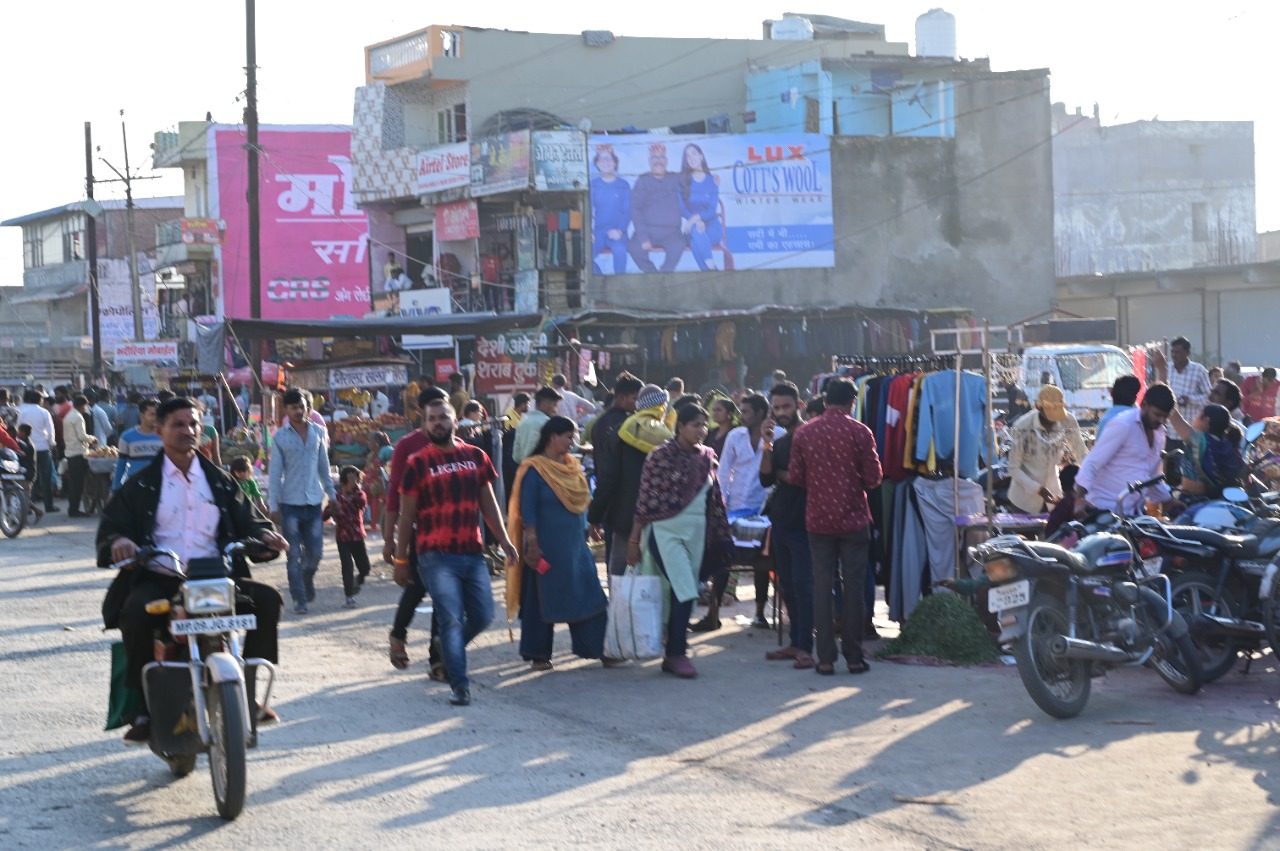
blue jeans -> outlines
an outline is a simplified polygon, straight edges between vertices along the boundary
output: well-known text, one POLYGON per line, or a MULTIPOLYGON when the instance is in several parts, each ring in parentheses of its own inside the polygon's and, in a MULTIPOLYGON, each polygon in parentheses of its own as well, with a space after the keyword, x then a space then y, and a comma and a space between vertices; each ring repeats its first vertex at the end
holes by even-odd
POLYGON ((814 610, 813 581, 813 563, 809 543, 808 533, 802 528, 796 530, 775 523, 772 528, 772 537, 778 575, 778 581, 790 620, 790 646, 811 654, 813 650, 814 610))
POLYGON ((433 601, 434 613, 438 623, 441 653, 452 689, 456 691, 469 689, 466 661, 466 645, 485 629, 494 618, 493 591, 486 564, 481 555, 424 552, 418 556, 422 581, 433 601))
MULTIPOLYGON (((607 231, 596 231, 593 235, 593 247, 595 254, 599 254, 606 248, 611 251, 612 263, 612 274, 620 275, 626 273, 627 257, 627 245, 628 239, 624 230, 623 234, 617 239, 608 238, 607 231)), ((597 263, 596 274, 609 274, 599 269, 597 263)))
POLYGON ((306 605, 314 596, 314 576, 318 569, 323 551, 323 529, 322 508, 318 505, 290 505, 282 504, 280 508, 282 519, 282 535, 289 544, 287 556, 287 572, 290 595, 296 605, 306 605))
POLYGON ((718 215, 706 223, 706 231, 701 231, 695 227, 690 230, 689 241, 691 251, 700 270, 706 271, 713 260, 712 246, 722 243, 723 237, 723 227, 718 215))
POLYGON ((54 468, 52 450, 36 451, 36 471, 35 488, 33 493, 36 498, 43 498, 46 510, 52 510, 54 506, 54 468))

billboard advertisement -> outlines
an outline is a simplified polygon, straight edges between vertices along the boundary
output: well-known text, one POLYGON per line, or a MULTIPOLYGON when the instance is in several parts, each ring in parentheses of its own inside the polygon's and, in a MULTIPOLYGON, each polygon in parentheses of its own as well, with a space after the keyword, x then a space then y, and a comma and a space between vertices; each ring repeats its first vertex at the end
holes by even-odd
POLYGON ((471 174, 471 193, 474 198, 528 188, 530 181, 530 131, 526 130, 472 140, 470 150, 471 174))
POLYGON ((541 191, 580 191, 586 188, 588 179, 586 156, 585 135, 580 131, 539 131, 532 134, 533 151, 534 187, 541 191))
MULTIPOLYGON (((350 128, 334 126, 266 126, 260 129, 260 173, 261 317, 270 320, 322 320, 337 317, 363 317, 370 309, 369 265, 369 224, 365 213, 356 208, 351 191, 350 128)), ((247 167, 244 132, 240 127, 221 125, 209 131, 211 217, 227 222, 222 244, 216 251, 221 271, 224 316, 232 318, 250 318, 248 251, 247 167)))
POLYGON ((589 138, 593 272, 599 275, 764 269, 827 268, 835 266, 829 138, 812 134, 687 135, 636 134, 589 138))
POLYGON ((475 391, 477 395, 493 396, 521 391, 532 392, 537 389, 540 372, 540 365, 533 349, 547 345, 546 335, 514 332, 491 338, 478 336, 475 340, 475 391))
POLYGON ((436 238, 441 241, 458 241, 478 238, 480 234, 478 207, 474 200, 466 200, 448 204, 439 204, 434 207, 435 230, 436 238))
POLYGON ((470 158, 470 147, 467 142, 446 145, 419 152, 417 158, 417 177, 416 190, 418 194, 426 194, 449 189, 468 186, 471 181, 470 158))
MULTIPOLYGON (((451 291, 443 286, 431 289, 406 291, 399 293, 399 313, 401 317, 432 316, 451 314, 451 291)), ((404 349, 454 348, 453 336, 404 334, 401 343, 404 349)))
MULTIPOLYGON (((112 352, 117 343, 135 341, 132 277, 128 259, 108 259, 98 260, 98 270, 100 338, 104 352, 112 352)), ((155 340, 159 335, 159 321, 156 306, 155 278, 151 258, 139 253, 137 263, 143 313, 143 331, 145 340, 155 340)))

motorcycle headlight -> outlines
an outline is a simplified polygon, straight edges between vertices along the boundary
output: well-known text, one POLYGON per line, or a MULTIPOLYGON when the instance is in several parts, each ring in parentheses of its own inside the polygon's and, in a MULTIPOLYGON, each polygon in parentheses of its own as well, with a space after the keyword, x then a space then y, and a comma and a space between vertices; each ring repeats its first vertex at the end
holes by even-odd
POLYGON ((211 614, 220 614, 232 612, 235 604, 236 588, 232 581, 226 579, 189 581, 184 586, 185 609, 189 615, 211 614))
POLYGON ((1010 558, 997 558, 983 564, 983 570, 990 581, 998 584, 1016 579, 1019 575, 1018 568, 1010 558))

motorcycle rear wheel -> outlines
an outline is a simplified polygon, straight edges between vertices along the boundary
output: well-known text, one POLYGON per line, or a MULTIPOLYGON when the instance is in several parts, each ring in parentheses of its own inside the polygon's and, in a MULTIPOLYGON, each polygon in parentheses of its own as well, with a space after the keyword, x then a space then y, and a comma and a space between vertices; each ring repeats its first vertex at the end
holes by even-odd
POLYGON ((1235 640, 1228 636, 1209 636, 1196 632, 1195 623, 1197 615, 1205 614, 1226 618, 1239 618, 1238 607, 1228 592, 1217 590, 1215 581, 1208 575, 1198 571, 1189 571, 1171 577, 1171 590, 1173 609, 1184 618, 1191 629, 1189 635, 1198 655, 1205 683, 1213 682, 1228 673, 1236 663, 1239 653, 1235 640))
POLYGON ((1195 695, 1202 687, 1206 680, 1200 661, 1199 650, 1189 633, 1175 639, 1166 632, 1156 638, 1154 652, 1150 660, 1150 664, 1162 679, 1176 691, 1186 695, 1195 695))
POLYGON ((25 489, 16 483, 6 482, 0 495, 0 530, 7 538, 15 538, 26 525, 29 509, 28 500, 25 489))
POLYGON ((1036 704, 1050 716, 1061 719, 1076 717, 1088 702, 1091 690, 1090 663, 1079 659, 1057 658, 1051 652, 1050 647, 1054 637, 1069 632, 1067 608, 1059 599, 1043 593, 1036 593, 1031 602, 1025 632, 1012 644, 1018 672, 1028 693, 1036 704))
POLYGON ((1280 659, 1280 579, 1273 581, 1273 586, 1270 597, 1261 601, 1263 620, 1266 636, 1275 659, 1280 659))
POLYGON ((212 684, 209 690, 208 708, 211 739, 209 757, 213 788, 219 816, 226 820, 234 820, 241 812, 244 806, 246 786, 246 744, 247 722, 242 684, 232 681, 212 684))

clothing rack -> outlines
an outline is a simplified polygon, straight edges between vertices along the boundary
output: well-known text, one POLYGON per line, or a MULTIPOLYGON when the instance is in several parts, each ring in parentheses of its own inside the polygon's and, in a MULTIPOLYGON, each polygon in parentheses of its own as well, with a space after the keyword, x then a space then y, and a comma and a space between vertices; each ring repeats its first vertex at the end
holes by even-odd
POLYGON ((921 367, 937 370, 950 369, 950 359, 939 355, 895 356, 872 356, 839 354, 832 357, 832 371, 837 371, 842 367, 856 366, 869 368, 873 371, 878 371, 882 368, 891 371, 901 371, 910 367, 921 367))

